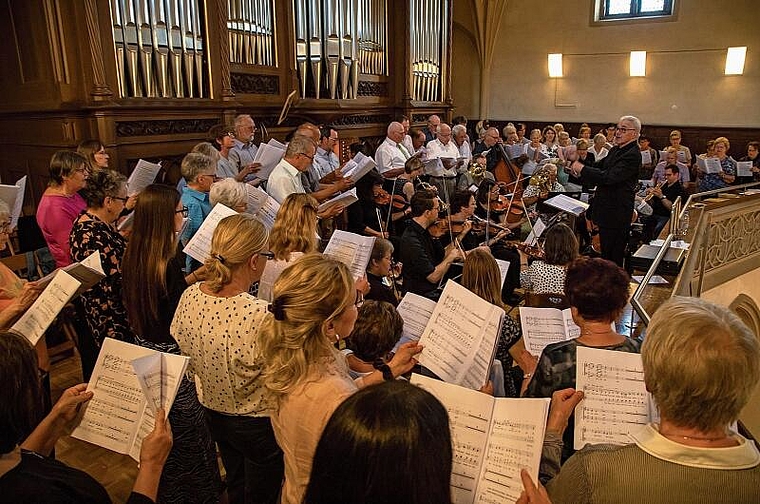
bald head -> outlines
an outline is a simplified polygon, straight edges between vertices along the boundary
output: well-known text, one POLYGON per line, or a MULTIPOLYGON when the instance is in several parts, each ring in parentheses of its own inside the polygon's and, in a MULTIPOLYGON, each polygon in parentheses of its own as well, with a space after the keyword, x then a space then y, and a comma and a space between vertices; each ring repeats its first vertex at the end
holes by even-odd
POLYGON ((437 138, 443 145, 447 145, 451 138, 451 130, 450 126, 444 123, 440 123, 438 127, 437 134, 437 138))
POLYGON ((484 142, 489 148, 493 146, 499 141, 500 135, 498 129, 494 127, 491 127, 486 130, 485 135, 483 139, 484 142))
POLYGON ((405 131, 402 124, 394 121, 390 123, 387 129, 387 137, 394 142, 399 143, 403 141, 405 135, 405 131))
POLYGON ((304 136, 312 139, 315 143, 319 143, 321 136, 320 132, 319 127, 312 123, 307 122, 300 125, 296 131, 294 135, 304 136))

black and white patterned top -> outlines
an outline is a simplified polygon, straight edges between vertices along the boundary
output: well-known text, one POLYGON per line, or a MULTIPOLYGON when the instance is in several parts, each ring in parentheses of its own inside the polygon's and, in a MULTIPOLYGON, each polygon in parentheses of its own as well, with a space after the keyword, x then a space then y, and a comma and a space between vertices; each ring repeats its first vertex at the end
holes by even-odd
POLYGON ((202 405, 215 411, 230 415, 268 416, 274 406, 260 379, 261 365, 256 358, 256 338, 266 313, 267 303, 252 296, 246 292, 230 297, 219 297, 201 292, 201 283, 196 283, 186 289, 181 298, 171 325, 171 335, 179 345, 182 355, 191 356, 188 373, 198 376, 198 396, 202 405))
POLYGON ((533 262, 526 270, 521 272, 520 277, 520 283, 522 288, 529 289, 534 293, 539 294, 549 293, 560 294, 564 294, 564 289, 566 273, 566 266, 552 265, 548 264, 543 261, 538 260, 533 262))

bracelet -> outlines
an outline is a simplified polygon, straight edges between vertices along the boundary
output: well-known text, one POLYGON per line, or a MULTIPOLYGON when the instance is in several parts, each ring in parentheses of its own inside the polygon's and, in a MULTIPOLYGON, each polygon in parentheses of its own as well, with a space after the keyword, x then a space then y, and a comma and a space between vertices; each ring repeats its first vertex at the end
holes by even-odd
POLYGON ((379 366, 376 369, 381 372, 385 381, 392 381, 395 379, 391 370, 388 364, 383 364, 379 366))
POLYGON ((198 278, 194 270, 192 273, 191 271, 191 276, 193 277, 194 281, 198 281, 198 278))

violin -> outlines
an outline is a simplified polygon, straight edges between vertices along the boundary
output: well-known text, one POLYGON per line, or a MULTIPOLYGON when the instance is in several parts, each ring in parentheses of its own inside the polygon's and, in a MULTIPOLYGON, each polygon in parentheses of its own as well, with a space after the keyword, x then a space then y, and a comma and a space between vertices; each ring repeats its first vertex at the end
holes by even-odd
POLYGON ((530 245, 520 242, 515 244, 516 248, 526 254, 530 258, 543 260, 545 256, 545 253, 542 247, 538 245, 530 245))
POLYGON ((390 194, 382 188, 377 188, 373 193, 373 200, 376 205, 382 206, 386 206, 391 202, 390 194))
POLYGON ((388 192, 381 188, 378 188, 373 194, 373 200, 376 205, 381 206, 388 206, 390 203, 392 210, 403 211, 410 205, 403 196, 398 194, 391 196, 388 192))
POLYGON ((440 238, 449 232, 449 223, 447 219, 443 218, 439 218, 432 224, 427 228, 428 232, 432 238, 440 238))

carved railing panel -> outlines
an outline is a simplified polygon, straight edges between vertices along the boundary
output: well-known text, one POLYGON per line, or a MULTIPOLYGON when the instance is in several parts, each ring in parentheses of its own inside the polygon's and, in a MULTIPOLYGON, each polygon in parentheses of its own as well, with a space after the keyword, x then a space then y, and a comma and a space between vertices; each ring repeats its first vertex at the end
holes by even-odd
POLYGON ((138 97, 161 98, 208 97, 208 68, 205 58, 204 22, 200 0, 110 0, 111 16, 120 93, 123 98, 138 97))
POLYGON ((711 271, 727 265, 737 260, 754 255, 760 256, 760 209, 754 211, 728 216, 726 218, 713 221, 709 231, 709 240, 707 246, 704 267, 705 271, 708 275, 711 271))
POLYGON ((413 100, 432 102, 442 100, 448 35, 449 4, 448 0, 410 0, 410 49, 412 72, 412 85, 411 96, 413 100))
POLYGON ((227 28, 228 27, 230 60, 233 63, 258 65, 276 67, 277 63, 276 54, 276 39, 274 30, 275 22, 275 12, 273 0, 227 0, 228 13, 227 28))

